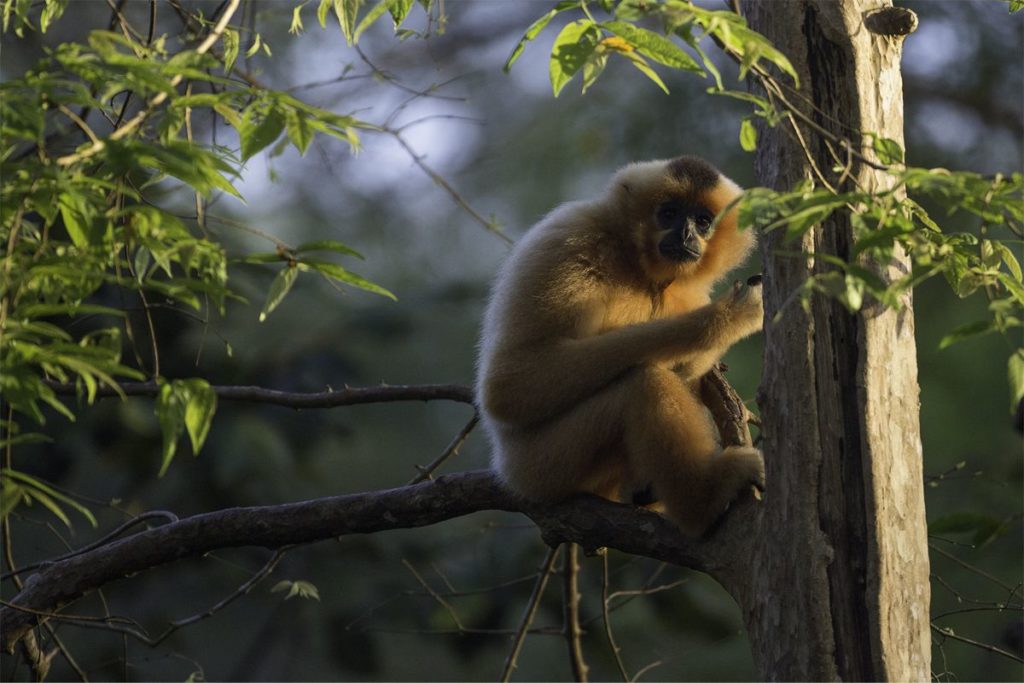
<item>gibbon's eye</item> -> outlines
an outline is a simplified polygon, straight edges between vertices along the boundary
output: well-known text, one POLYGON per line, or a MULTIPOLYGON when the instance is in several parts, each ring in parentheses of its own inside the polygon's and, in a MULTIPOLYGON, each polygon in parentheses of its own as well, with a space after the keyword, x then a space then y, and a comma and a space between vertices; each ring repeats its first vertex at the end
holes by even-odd
POLYGON ((694 219, 699 233, 702 235, 706 234, 709 230, 714 220, 714 216, 710 212, 703 210, 699 210, 694 217, 694 219))

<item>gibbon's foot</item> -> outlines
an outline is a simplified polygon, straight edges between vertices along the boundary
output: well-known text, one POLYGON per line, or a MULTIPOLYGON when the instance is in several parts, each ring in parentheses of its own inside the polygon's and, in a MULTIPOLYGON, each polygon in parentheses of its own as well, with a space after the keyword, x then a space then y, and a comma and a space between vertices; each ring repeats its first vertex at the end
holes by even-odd
POLYGON ((731 503, 738 495, 752 487, 762 493, 765 489, 765 476, 763 456, 759 449, 748 446, 729 446, 721 452, 721 476, 724 483, 733 485, 732 492, 727 489, 723 492, 728 498, 727 503, 731 503))

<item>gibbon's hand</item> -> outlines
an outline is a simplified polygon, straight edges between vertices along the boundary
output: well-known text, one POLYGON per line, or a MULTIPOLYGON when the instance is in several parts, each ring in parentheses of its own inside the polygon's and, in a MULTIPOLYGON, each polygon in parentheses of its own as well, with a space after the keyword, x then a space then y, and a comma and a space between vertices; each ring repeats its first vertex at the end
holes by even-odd
POLYGON ((738 333, 737 338, 741 338, 761 330, 763 326, 762 276, 756 275, 749 278, 746 283, 735 282, 732 289, 721 299, 732 323, 731 327, 738 333))

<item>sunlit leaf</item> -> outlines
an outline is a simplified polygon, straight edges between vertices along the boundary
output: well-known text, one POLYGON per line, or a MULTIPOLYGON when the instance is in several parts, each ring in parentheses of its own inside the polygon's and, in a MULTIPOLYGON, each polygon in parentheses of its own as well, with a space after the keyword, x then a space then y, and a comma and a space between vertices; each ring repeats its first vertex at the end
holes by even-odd
POLYGON ((652 81, 661 88, 662 91, 668 94, 669 90, 659 76, 650 66, 639 53, 634 52, 621 53, 631 64, 652 81))
POLYGON ((263 322, 267 317, 281 302, 288 293, 293 285, 298 274, 298 268, 289 265, 279 272, 269 288, 267 298, 259 315, 259 321, 263 322))
POLYGON ((393 300, 397 300, 394 294, 382 287, 371 282, 339 265, 324 261, 312 259, 303 259, 302 263, 314 270, 330 278, 351 286, 384 296, 393 300))
POLYGON ((757 131, 750 117, 746 117, 741 121, 740 135, 739 139, 743 151, 752 152, 756 151, 757 143, 757 131))
POLYGON ((162 438, 161 465, 157 476, 163 477, 175 455, 178 441, 184 426, 184 417, 186 406, 182 393, 171 383, 163 382, 159 389, 154 406, 154 410, 161 428, 162 438))
POLYGON ((896 141, 882 137, 874 137, 872 141, 873 148, 881 163, 886 165, 902 163, 904 158, 903 149, 896 141))
POLYGON ((942 338, 939 344, 939 350, 944 349, 956 343, 968 338, 988 333, 995 330, 994 323, 992 320, 982 320, 958 326, 942 338))
POLYGON ((557 96, 569 81, 585 64, 597 45, 599 34, 595 24, 588 20, 579 20, 566 25, 559 34, 553 46, 549 63, 549 74, 555 96, 557 96))
POLYGON ((313 251, 331 251, 342 254, 355 256, 362 259, 363 255, 339 241, 333 240, 318 240, 300 244, 295 248, 295 252, 299 253, 313 251))
POLYGON ((214 390, 207 381, 200 379, 181 380, 188 390, 188 398, 184 418, 186 428, 190 438, 194 455, 198 455, 208 434, 217 405, 217 397, 214 390))
POLYGON ((650 59, 670 67, 703 74, 704 70, 688 53, 665 36, 646 29, 641 28, 627 22, 614 21, 601 24, 601 27, 624 39, 639 52, 650 59))
POLYGON ((224 53, 224 63, 225 73, 230 73, 237 59, 240 48, 240 38, 238 32, 227 27, 223 33, 224 53))
POLYGON ((557 14, 580 6, 576 0, 567 0, 559 3, 547 13, 536 20, 529 26, 512 51, 503 68, 507 73, 522 53, 526 44, 536 38, 557 14))
POLYGON ((1011 398, 1011 412, 1015 411, 1024 398, 1024 349, 1017 348, 1010 357, 1008 363, 1008 376, 1011 398))
POLYGON ((240 133, 242 160, 247 160, 277 140, 285 126, 285 117, 275 108, 271 108, 257 125, 248 127, 240 133))

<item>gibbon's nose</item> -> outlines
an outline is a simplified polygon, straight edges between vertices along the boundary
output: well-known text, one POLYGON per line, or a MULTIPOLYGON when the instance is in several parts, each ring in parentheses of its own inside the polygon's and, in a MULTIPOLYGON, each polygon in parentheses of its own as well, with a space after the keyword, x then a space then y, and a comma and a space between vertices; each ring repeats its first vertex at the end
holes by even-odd
POLYGON ((746 282, 747 285, 751 287, 761 285, 763 280, 763 276, 759 273, 749 277, 746 282))

